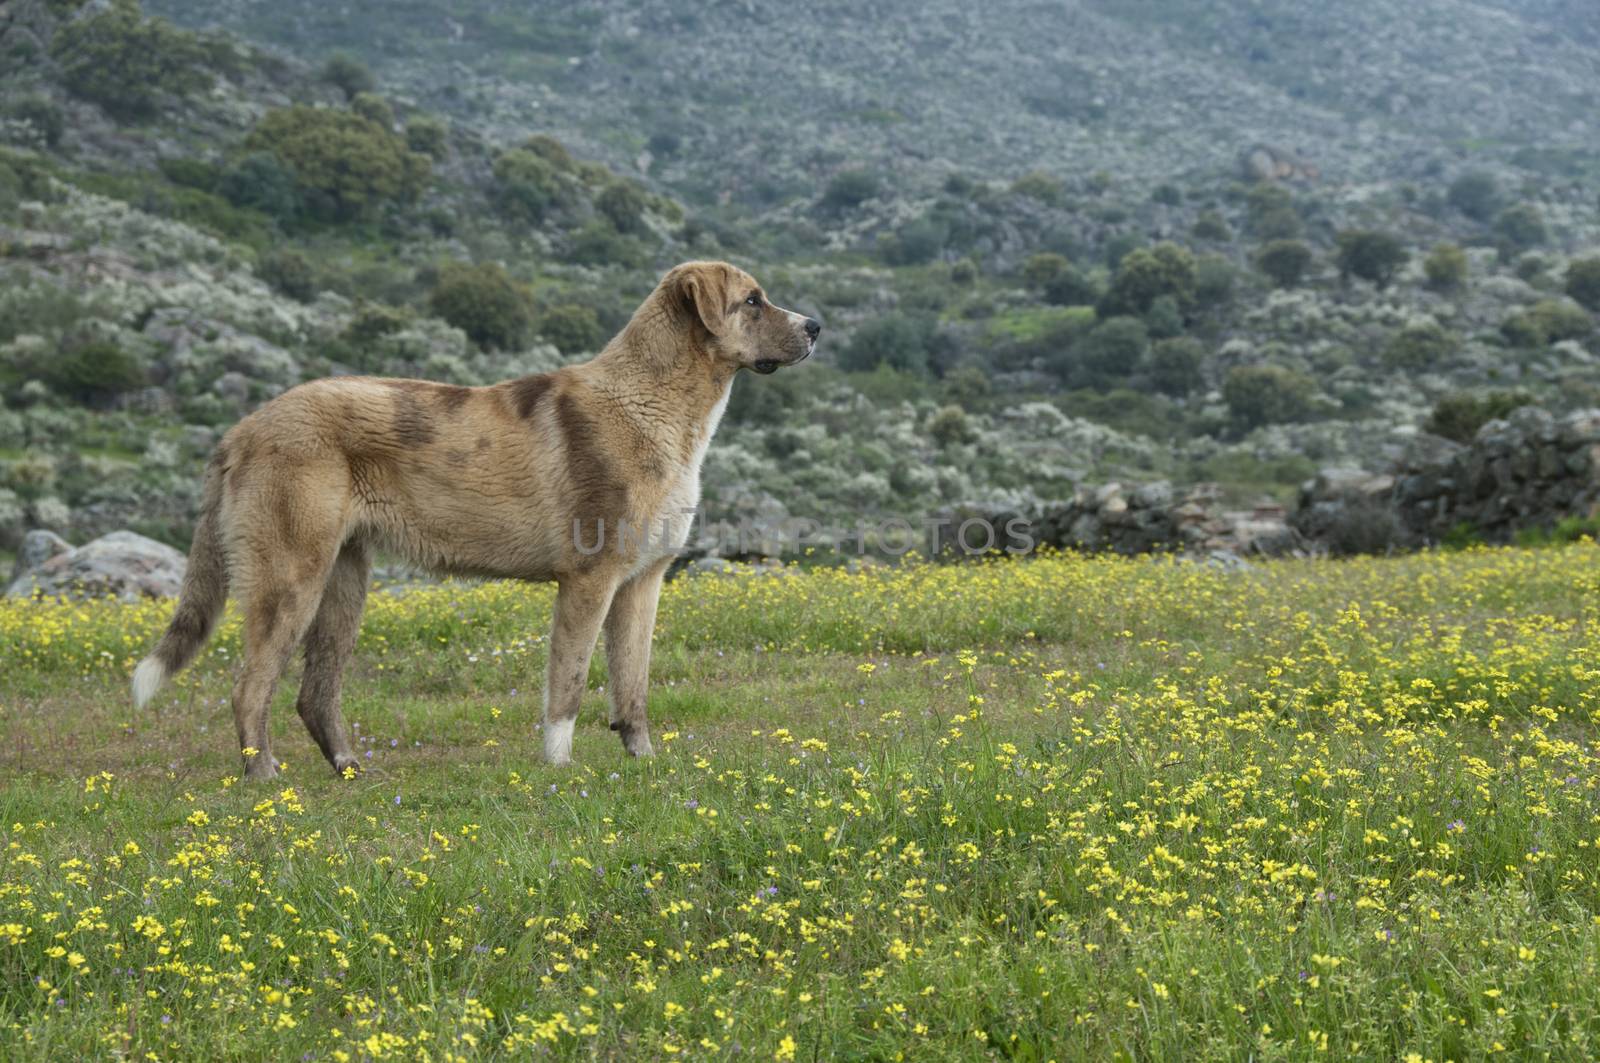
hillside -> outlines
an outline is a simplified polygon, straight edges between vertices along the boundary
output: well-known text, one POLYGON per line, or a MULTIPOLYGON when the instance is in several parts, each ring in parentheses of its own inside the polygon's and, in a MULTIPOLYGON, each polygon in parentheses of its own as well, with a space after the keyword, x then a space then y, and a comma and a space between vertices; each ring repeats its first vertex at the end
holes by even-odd
POLYGON ((752 269, 777 299, 827 322, 819 356, 797 372, 741 382, 705 469, 708 517, 847 521, 865 513, 919 517, 963 504, 1025 510, 1107 481, 1217 482, 1228 503, 1287 502, 1320 465, 1384 466, 1426 429, 1466 438, 1487 418, 1529 401, 1559 412, 1600 404, 1600 197, 1592 153, 1593 16, 1554 4, 1280 5, 1267 20, 1251 5, 1217 2, 1185 21, 1166 3, 1010 7, 981 17, 953 5, 879 27, 850 5, 804 6, 772 24, 741 4, 680 18, 659 5, 152 5, 204 33, 117 5, 28 0, 0 15, 0 477, 0 550, 37 525, 79 538, 127 525, 184 545, 199 464, 218 431, 284 387, 325 373, 392 373, 478 384, 592 354, 667 266, 688 257, 729 257, 752 269))

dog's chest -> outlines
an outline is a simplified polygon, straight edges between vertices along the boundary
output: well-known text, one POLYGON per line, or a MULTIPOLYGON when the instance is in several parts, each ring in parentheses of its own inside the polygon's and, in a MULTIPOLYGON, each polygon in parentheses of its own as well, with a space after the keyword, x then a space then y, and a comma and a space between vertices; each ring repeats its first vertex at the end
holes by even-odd
POLYGON ((640 560, 648 560, 678 552, 686 543, 697 515, 701 491, 701 468, 711 440, 720 422, 732 388, 725 391, 706 419, 702 432, 696 437, 688 459, 678 469, 651 521, 657 531, 655 549, 646 552, 651 556, 640 560))

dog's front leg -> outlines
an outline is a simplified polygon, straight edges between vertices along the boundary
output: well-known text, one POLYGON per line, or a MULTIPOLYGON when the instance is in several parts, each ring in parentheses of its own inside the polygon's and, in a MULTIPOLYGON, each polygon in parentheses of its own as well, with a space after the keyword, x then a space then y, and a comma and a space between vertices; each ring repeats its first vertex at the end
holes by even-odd
POLYGON ((616 589, 617 579, 593 574, 567 576, 560 579, 546 673, 544 713, 544 748, 547 761, 558 766, 570 763, 572 735, 582 696, 586 689, 589 664, 595 643, 616 589))
POLYGON ((649 660, 657 605, 663 577, 672 560, 668 558, 660 561, 624 584, 617 590, 605 622, 605 631, 610 691, 610 728, 618 733, 628 753, 635 756, 653 756, 646 711, 649 660))

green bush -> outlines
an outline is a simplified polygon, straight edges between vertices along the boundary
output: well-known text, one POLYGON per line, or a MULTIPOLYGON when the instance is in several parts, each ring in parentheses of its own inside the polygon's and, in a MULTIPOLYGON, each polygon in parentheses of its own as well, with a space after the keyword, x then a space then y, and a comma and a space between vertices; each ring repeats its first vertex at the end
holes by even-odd
POLYGON ((933 316, 891 312, 873 318, 859 326, 838 357, 840 366, 849 371, 870 372, 881 366, 913 373, 925 373, 929 370, 935 344, 936 322, 933 316))
POLYGON ((1198 241, 1213 243, 1224 243, 1232 240, 1233 234, 1224 217, 1216 210, 1207 210, 1200 214, 1191 230, 1192 237, 1198 241))
POLYGON ((1255 265, 1279 288, 1289 288, 1298 284, 1312 263, 1313 253, 1307 245, 1297 240, 1275 240, 1262 247, 1255 257, 1255 265))
POLYGON ((1404 246, 1396 237, 1384 232, 1368 230, 1344 230, 1336 235, 1338 265, 1341 278, 1347 280, 1353 276, 1369 282, 1381 289, 1386 288, 1410 258, 1404 246))
POLYGON ((608 220, 618 232, 629 234, 639 234, 647 231, 643 216, 647 203, 644 193, 632 181, 618 180, 610 183, 595 197, 594 204, 596 211, 608 220))
POLYGON ((1135 317, 1117 316, 1103 320, 1056 362, 1057 371, 1072 386, 1102 386, 1130 376, 1140 368, 1149 347, 1149 334, 1144 322, 1135 317))
POLYGON ((1545 299, 1524 310, 1510 316, 1502 323, 1501 330, 1508 342, 1519 348, 1541 348, 1564 340, 1585 338, 1594 330, 1594 323, 1590 315, 1580 307, 1569 301, 1558 299, 1545 299))
POLYGON ((1591 311, 1600 313, 1600 255, 1586 258, 1574 259, 1568 265, 1565 276, 1565 292, 1574 300, 1591 311))
POLYGON ((1186 313, 1196 307, 1197 264, 1190 250, 1170 242, 1163 242, 1148 248, 1140 248, 1125 255, 1118 265, 1109 289, 1102 298, 1098 309, 1102 316, 1141 315, 1147 312, 1155 300, 1163 296, 1172 296, 1180 311, 1186 313))
POLYGON ((373 91, 377 86, 376 79, 366 64, 348 53, 338 52, 328 58, 320 71, 321 79, 338 87, 344 94, 347 100, 352 100, 360 94, 373 91))
POLYGON ((824 209, 835 212, 847 211, 878 195, 881 189, 881 182, 875 174, 863 169, 848 169, 835 174, 828 183, 821 197, 820 204, 824 209))
POLYGON ((495 196, 500 210, 514 219, 531 224, 537 224, 549 210, 570 205, 572 196, 565 177, 557 166, 540 154, 524 149, 514 149, 500 155, 494 162, 495 196))
POLYGON ((286 249, 269 251, 259 259, 256 268, 257 275, 273 289, 290 298, 302 302, 310 302, 315 298, 317 291, 317 281, 313 265, 305 255, 297 251, 286 249))
POLYGON ((61 107, 48 97, 40 94, 32 94, 21 97, 6 109, 13 118, 27 123, 34 132, 38 143, 51 148, 58 146, 66 128, 66 122, 61 107))
POLYGON ((1246 430, 1268 424, 1301 421, 1306 419, 1314 409, 1315 383, 1303 374, 1277 365, 1238 366, 1228 372, 1223 384, 1223 397, 1237 426, 1246 430))
POLYGON ((163 95, 183 97, 209 86, 213 77, 206 67, 207 50, 198 35, 176 28, 163 19, 144 17, 136 0, 116 0, 108 8, 63 25, 52 40, 51 51, 68 90, 96 104, 118 120, 141 120, 153 116, 163 95))
POLYGON ((1385 349, 1384 358, 1391 366, 1412 370, 1430 368, 1457 350, 1460 344, 1459 338, 1434 321, 1421 321, 1404 327, 1392 337, 1385 349))
POLYGON ((1535 205, 1523 203, 1509 207, 1497 216, 1494 223, 1494 233, 1503 248, 1515 253, 1543 245, 1548 239, 1548 232, 1541 213, 1535 205))
POLYGON ((527 292, 497 263, 468 264, 450 263, 441 268, 438 281, 428 295, 428 304, 434 314, 460 329, 481 348, 512 350, 523 346, 532 325, 531 303, 527 292))
POLYGON ((361 92, 350 100, 350 110, 385 130, 392 131, 395 124, 395 117, 392 105, 380 95, 374 92, 361 92))
POLYGON ((1482 395, 1460 392, 1445 396, 1437 401, 1423 427, 1425 431, 1464 444, 1470 443, 1484 423, 1504 417, 1514 410, 1534 401, 1527 393, 1518 391, 1492 391, 1482 395))
POLYGON ((1045 252, 1032 255, 1024 261, 1020 270, 1021 278, 1028 287, 1037 290, 1041 290, 1063 272, 1071 268, 1071 262, 1063 255, 1051 252, 1045 252))
POLYGON ((567 255, 573 261, 582 265, 640 268, 647 264, 649 257, 648 251, 639 240, 619 232, 608 222, 595 219, 569 234, 567 242, 567 255))
POLYGON ((431 163, 426 156, 409 151, 402 140, 390 130, 358 114, 333 109, 295 106, 267 111, 245 142, 248 151, 269 153, 292 172, 303 199, 314 215, 335 220, 349 220, 368 216, 383 204, 414 202, 430 179, 431 163))
POLYGON ((1041 171, 1032 171, 1016 179, 1010 188, 1014 194, 1033 199, 1047 206, 1058 207, 1065 201, 1065 190, 1061 181, 1057 178, 1041 171))
POLYGON ((46 382, 60 394, 86 404, 99 404, 145 384, 145 369, 140 360, 113 341, 102 339, 91 339, 69 344, 61 357, 45 365, 46 382))
POLYGON ((1447 195, 1448 203, 1467 216, 1479 222, 1488 222, 1494 215, 1499 206, 1500 194, 1496 180, 1492 175, 1481 172, 1470 172, 1458 177, 1451 185, 1447 195))
POLYGON ((1152 346, 1149 356, 1149 369, 1151 380, 1156 389, 1168 395, 1183 396, 1198 390, 1203 384, 1204 347, 1199 341, 1190 337, 1176 337, 1162 340, 1152 346))
POLYGON ((977 433, 965 411, 960 406, 948 405, 941 408, 930 417, 926 429, 929 436, 942 448, 976 441, 977 433))
POLYGON ((1469 274, 1469 263, 1466 253, 1454 244, 1444 243, 1435 247, 1424 261, 1424 269, 1430 287, 1441 292, 1455 291, 1464 286, 1469 274))
POLYGON ((1222 255, 1208 255, 1200 258, 1196 263, 1195 292, 1197 306, 1202 309, 1224 307, 1232 300, 1236 275, 1234 268, 1222 255))
POLYGON ((245 156, 220 179, 219 190, 228 201, 238 207, 257 210, 281 221, 290 221, 300 212, 302 204, 301 190, 295 176, 272 152, 256 151, 245 156))
POLYGON ((553 344, 564 356, 599 350, 607 338, 594 310, 587 306, 569 303, 553 306, 542 315, 538 322, 538 334, 546 341, 553 344))
POLYGON ((408 148, 413 151, 437 160, 447 154, 449 131, 447 124, 440 118, 430 115, 418 115, 410 120, 405 127, 405 137, 408 148))
POLYGON ((1251 233, 1259 240, 1265 241, 1293 239, 1301 234, 1303 225, 1289 191, 1281 185, 1273 183, 1261 183, 1253 187, 1246 198, 1248 225, 1251 233))

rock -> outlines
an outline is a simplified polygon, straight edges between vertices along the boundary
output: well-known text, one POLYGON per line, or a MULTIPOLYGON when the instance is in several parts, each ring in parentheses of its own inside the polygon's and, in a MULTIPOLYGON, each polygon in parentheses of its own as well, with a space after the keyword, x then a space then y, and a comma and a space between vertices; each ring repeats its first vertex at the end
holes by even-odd
POLYGON ((54 557, 72 551, 72 545, 53 531, 36 529, 26 533, 17 552, 10 580, 15 583, 25 573, 38 568, 54 557))
POLYGON ((48 597, 92 598, 114 596, 124 601, 136 601, 142 598, 177 596, 186 566, 186 557, 174 548, 129 531, 115 531, 75 549, 59 550, 65 541, 40 539, 31 557, 48 550, 54 551, 37 564, 16 573, 6 592, 11 597, 29 597, 36 594, 48 597))

